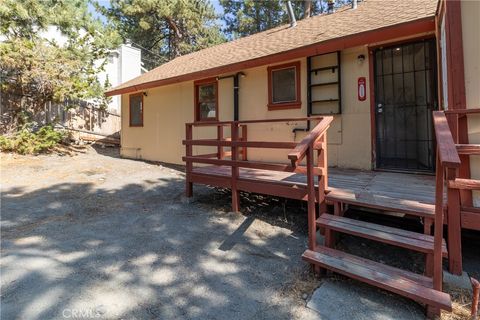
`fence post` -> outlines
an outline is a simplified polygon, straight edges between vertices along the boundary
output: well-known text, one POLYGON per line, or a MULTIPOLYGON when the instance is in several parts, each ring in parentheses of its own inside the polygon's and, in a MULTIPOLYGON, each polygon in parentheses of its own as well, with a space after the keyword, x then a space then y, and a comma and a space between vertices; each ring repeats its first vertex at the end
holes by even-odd
MULTIPOLYGON (((232 203, 232 212, 239 212, 239 193, 237 187, 237 180, 239 176, 239 167, 232 163, 231 172, 231 181, 232 203)), ((238 142, 238 124, 235 122, 231 122, 231 142, 238 142)), ((234 161, 238 160, 238 147, 232 144, 231 151, 231 160, 234 161)))

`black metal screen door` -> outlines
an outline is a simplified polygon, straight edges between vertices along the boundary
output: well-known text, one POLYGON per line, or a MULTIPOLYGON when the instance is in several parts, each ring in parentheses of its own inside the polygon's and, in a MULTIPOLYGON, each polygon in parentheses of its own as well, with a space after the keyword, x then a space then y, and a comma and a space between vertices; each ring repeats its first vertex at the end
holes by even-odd
POLYGON ((376 154, 377 168, 397 170, 420 171, 432 172, 434 168, 434 142, 432 126, 432 112, 437 106, 436 81, 436 49, 434 39, 419 41, 375 50, 375 89, 376 135, 376 154))

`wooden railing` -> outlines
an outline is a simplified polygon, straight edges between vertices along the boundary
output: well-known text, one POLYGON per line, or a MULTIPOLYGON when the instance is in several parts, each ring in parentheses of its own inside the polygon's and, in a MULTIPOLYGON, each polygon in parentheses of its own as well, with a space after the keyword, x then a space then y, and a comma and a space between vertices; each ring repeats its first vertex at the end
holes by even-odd
POLYGON ((463 109, 465 110, 439 111, 432 112, 437 144, 436 179, 435 231, 434 278, 434 285, 436 289, 441 288, 441 275, 442 269, 441 246, 443 227, 443 213, 446 212, 446 218, 448 226, 449 271, 454 274, 462 274, 461 235, 462 226, 480 230, 480 209, 466 206, 462 204, 462 192, 471 198, 471 190, 480 190, 480 181, 458 176, 462 164, 461 155, 467 155, 480 154, 480 145, 464 144, 458 144, 458 117, 480 112, 480 109, 463 109), (448 121, 446 114, 454 117, 448 121))
POLYGON ((325 192, 328 186, 328 170, 327 147, 327 131, 334 117, 325 117, 318 125, 316 125, 309 133, 288 155, 293 167, 298 165, 306 156, 308 196, 308 235, 309 241, 308 245, 310 250, 315 250, 316 244, 316 232, 317 228, 316 223, 317 218, 315 204, 316 192, 315 188, 314 175, 318 175, 318 209, 319 215, 326 212, 325 192), (314 152, 317 151, 317 167, 324 171, 320 173, 314 173, 314 152))
MULTIPOLYGON (((441 111, 433 111, 433 119, 437 143, 436 168, 435 216, 434 233, 433 279, 434 289, 442 291, 442 281, 443 277, 442 258, 443 224, 444 202, 444 196, 445 180, 455 179, 456 175, 456 171, 460 166, 460 162, 445 114, 441 111)), ((453 190, 447 193, 448 212, 448 216, 458 215, 458 220, 460 217, 456 210, 459 206, 459 198, 458 191, 453 190)), ((454 249, 449 247, 449 261, 456 254, 454 249)), ((457 218, 449 217, 454 222, 457 218)))
MULTIPOLYGON (((330 116, 325 117, 317 117, 278 119, 239 121, 206 122, 186 123, 186 137, 183 143, 186 147, 186 153, 182 160, 186 162, 186 197, 192 197, 193 175, 194 163, 230 167, 231 175, 229 184, 232 194, 232 211, 239 212, 239 191, 254 192, 279 195, 297 192, 300 198, 308 201, 309 248, 313 250, 315 246, 316 224, 316 202, 319 206, 319 213, 326 209, 325 200, 325 194, 328 184, 327 139, 327 130, 334 118, 330 116), (299 122, 301 121, 319 121, 307 136, 299 142, 248 141, 247 132, 248 125, 288 122, 299 122), (288 187, 271 183, 267 184, 261 181, 253 182, 240 178, 240 168, 244 168, 297 173, 306 175, 307 180, 305 197, 296 187, 288 187), (274 149, 292 149, 288 155, 289 164, 252 161, 247 158, 249 148, 274 149), (193 131, 195 127, 217 127, 216 139, 193 139, 193 131), (217 153, 193 155, 193 146, 206 146, 217 147, 217 153), (230 126, 230 138, 226 138, 224 129, 230 126), (318 176, 318 187, 315 186, 315 176, 318 176), (315 165, 315 151, 317 155, 317 162, 315 165), (303 159, 306 159, 305 164, 301 164, 303 159), (225 148, 230 148, 230 151, 225 151, 225 148)), ((209 183, 208 178, 204 180, 205 185, 209 183)))

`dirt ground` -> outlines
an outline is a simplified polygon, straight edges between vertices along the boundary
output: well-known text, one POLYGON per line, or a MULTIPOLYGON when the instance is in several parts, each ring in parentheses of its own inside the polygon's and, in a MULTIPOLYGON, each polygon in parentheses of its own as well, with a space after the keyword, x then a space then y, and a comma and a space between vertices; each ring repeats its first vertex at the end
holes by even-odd
MULTIPOLYGON (((182 168, 120 158, 116 148, 85 147, 70 152, 37 156, 24 156, 1 154, 1 237, 1 319, 54 319, 63 318, 136 319, 317 319, 319 314, 305 307, 305 301, 321 283, 300 258, 306 247, 306 208, 304 203, 278 198, 242 194, 242 214, 231 213, 229 193, 224 190, 195 185, 193 202, 183 201, 184 177, 182 168)), ((422 257, 343 236, 339 244, 347 251, 362 251, 368 257, 420 271, 422 267, 422 257)), ((475 250, 466 255, 465 268, 478 272, 480 258, 475 250)))
POLYGON ((272 215, 279 223, 271 223, 261 218, 230 213, 210 201, 210 197, 225 197, 221 191, 213 191, 206 187, 195 187, 196 198, 204 200, 191 203, 181 202, 185 184, 182 171, 156 164, 118 158, 118 149, 86 147, 75 155, 58 155, 24 156, 1 154, 2 184, 1 319, 53 319, 73 317, 111 319, 307 319, 316 317, 315 312, 305 308, 302 295, 311 293, 319 282, 310 278, 309 268, 299 259, 306 246, 306 236, 287 226, 294 225, 275 210, 272 215))

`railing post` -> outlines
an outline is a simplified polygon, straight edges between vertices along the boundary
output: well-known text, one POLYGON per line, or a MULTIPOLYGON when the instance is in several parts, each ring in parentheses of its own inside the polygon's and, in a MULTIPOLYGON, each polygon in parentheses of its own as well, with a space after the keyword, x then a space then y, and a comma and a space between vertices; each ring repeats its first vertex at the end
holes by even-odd
MULTIPOLYGON (((223 139, 223 127, 222 125, 218 125, 217 128, 217 139, 218 141, 222 141, 223 139)), ((224 159, 223 146, 218 146, 217 151, 218 155, 217 156, 218 159, 224 159)))
POLYGON ((308 246, 310 250, 315 250, 316 244, 316 208, 315 195, 314 172, 314 154, 313 143, 310 143, 307 150, 307 157, 306 161, 307 171, 307 179, 308 201, 308 246))
MULTIPOLYGON (((231 171, 231 181, 232 203, 232 212, 239 212, 239 193, 237 187, 237 182, 239 175, 239 167, 232 164, 231 171)), ((238 124, 235 122, 231 122, 231 141, 234 142, 238 141, 238 124)), ((231 159, 235 162, 238 158, 238 147, 232 144, 231 151, 231 159)))
MULTIPOLYGON (((447 203, 448 225, 448 239, 449 261, 449 270, 451 274, 462 275, 462 264, 461 241, 461 234, 460 191, 457 189, 447 187, 447 203)), ((447 180, 453 180, 456 178, 456 169, 450 167, 447 171, 447 180)))
MULTIPOLYGON (((459 143, 464 144, 468 143, 468 136, 462 129, 466 127, 466 123, 467 119, 464 115, 458 114, 451 114, 446 116, 455 143, 459 143)), ((468 155, 460 154, 459 157, 461 161, 461 165, 458 173, 458 177, 463 178, 469 178, 471 174, 470 171, 470 159, 468 155)), ((459 190, 460 198, 461 205, 466 206, 473 206, 473 197, 472 190, 459 190)))
MULTIPOLYGON (((454 139, 458 138, 457 126, 456 119, 451 117, 447 118, 444 112, 438 111, 433 111, 433 118, 437 143, 437 161, 435 223, 435 250, 440 250, 441 246, 440 242, 443 230, 443 219, 444 184, 453 181, 457 178, 457 168, 461 168, 462 163, 458 154, 454 139)), ((448 239, 448 249, 449 271, 454 274, 461 274, 462 270, 461 237, 460 196, 459 190, 452 188, 447 184, 447 205, 448 239)), ((441 268, 441 259, 435 255, 434 268, 441 268)), ((437 273, 435 281, 441 282, 437 273)), ((436 286, 442 286, 438 282, 436 286)))
MULTIPOLYGON (((444 183, 445 185, 444 176, 445 170, 442 166, 437 149, 436 166, 435 212, 434 241, 433 266, 427 261, 426 266, 427 269, 433 267, 433 288, 438 291, 442 291, 443 272, 442 263, 442 252, 443 230, 443 203, 444 183)), ((426 270, 427 274, 431 273, 431 270, 426 270)))
POLYGON ((328 171, 327 148, 327 133, 325 132, 320 139, 320 141, 322 144, 322 148, 317 151, 317 166, 323 169, 323 175, 318 177, 318 199, 319 215, 326 212, 325 192, 328 187, 328 171))
MULTIPOLYGON (((243 141, 247 141, 247 125, 242 125, 242 135, 241 140, 243 141)), ((247 156, 247 147, 243 147, 242 150, 242 160, 247 161, 248 157, 247 156)))
MULTIPOLYGON (((188 160, 186 162, 186 187, 185 196, 188 197, 192 197, 193 195, 193 184, 190 180, 190 175, 192 171, 192 162, 188 160)), ((190 124, 186 124, 186 134, 185 136, 186 140, 192 140, 193 134, 193 126, 190 124)), ((191 157, 193 153, 193 146, 187 143, 186 148, 186 157, 191 157)))

